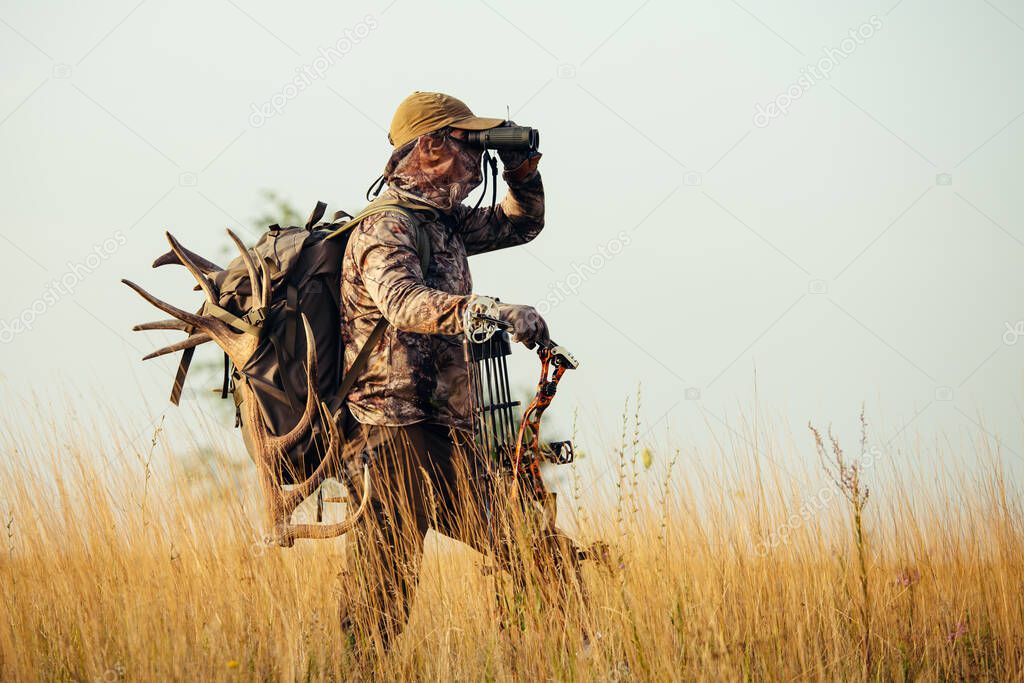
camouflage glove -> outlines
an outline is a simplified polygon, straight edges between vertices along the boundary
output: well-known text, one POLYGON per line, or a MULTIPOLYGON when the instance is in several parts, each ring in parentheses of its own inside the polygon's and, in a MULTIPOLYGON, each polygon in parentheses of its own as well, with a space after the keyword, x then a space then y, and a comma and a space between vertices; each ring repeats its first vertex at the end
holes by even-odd
MULTIPOLYGON (((523 182, 531 177, 536 171, 538 163, 542 155, 538 151, 520 150, 496 150, 504 168, 504 176, 506 181, 523 182)), ((501 126, 515 126, 515 122, 507 121, 501 126)))
POLYGON ((548 325, 533 306, 498 303, 498 317, 502 320, 511 324, 513 341, 521 342, 531 349, 538 343, 549 339, 548 325))
POLYGON ((499 157, 503 154, 514 155, 522 155, 522 161, 515 166, 503 160, 505 170, 503 176, 507 182, 518 183, 522 183, 533 177, 536 172, 539 161, 542 155, 538 152, 533 152, 511 151, 505 152, 499 151, 499 157))

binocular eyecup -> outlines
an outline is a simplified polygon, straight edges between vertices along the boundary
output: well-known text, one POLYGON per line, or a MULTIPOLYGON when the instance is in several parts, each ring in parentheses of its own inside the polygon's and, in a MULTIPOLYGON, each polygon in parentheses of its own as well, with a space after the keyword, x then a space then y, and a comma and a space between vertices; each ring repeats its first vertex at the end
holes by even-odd
POLYGON ((504 126, 480 131, 467 131, 467 142, 473 145, 496 150, 511 150, 536 151, 539 146, 539 131, 533 128, 522 126, 504 126))

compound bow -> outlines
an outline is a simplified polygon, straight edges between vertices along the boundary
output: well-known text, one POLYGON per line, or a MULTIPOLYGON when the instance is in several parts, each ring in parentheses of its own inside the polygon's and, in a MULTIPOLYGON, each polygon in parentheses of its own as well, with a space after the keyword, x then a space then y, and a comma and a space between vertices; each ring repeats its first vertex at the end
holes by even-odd
POLYGON ((466 310, 464 321, 465 336, 464 349, 468 368, 474 432, 478 448, 512 475, 513 485, 507 503, 514 504, 521 490, 525 501, 541 515, 541 526, 546 529, 550 538, 564 537, 570 543, 576 562, 592 558, 611 570, 612 564, 608 545, 600 540, 583 548, 556 530, 557 495, 545 487, 540 470, 541 461, 567 465, 575 460, 572 441, 557 441, 542 445, 540 439, 541 417, 553 400, 565 371, 578 368, 579 363, 569 351, 549 340, 537 345, 541 368, 536 394, 527 406, 517 428, 513 409, 520 404, 511 397, 506 357, 512 352, 508 333, 512 326, 499 319, 496 300, 477 296, 466 310))
POLYGON ((503 466, 509 468, 518 484, 512 491, 515 496, 522 487, 529 498, 543 507, 549 524, 553 526, 556 510, 556 495, 545 487, 539 467, 543 460, 561 465, 570 463, 575 459, 572 441, 559 441, 541 445, 540 420, 556 394, 558 384, 566 370, 575 369, 580 365, 569 351, 549 340, 538 344, 537 352, 541 363, 541 370, 536 393, 526 408, 517 429, 511 410, 520 403, 511 400, 506 359, 511 352, 508 333, 512 326, 497 317, 496 301, 478 296, 467 310, 464 322, 466 359, 470 366, 470 382, 475 434, 481 448, 503 466))

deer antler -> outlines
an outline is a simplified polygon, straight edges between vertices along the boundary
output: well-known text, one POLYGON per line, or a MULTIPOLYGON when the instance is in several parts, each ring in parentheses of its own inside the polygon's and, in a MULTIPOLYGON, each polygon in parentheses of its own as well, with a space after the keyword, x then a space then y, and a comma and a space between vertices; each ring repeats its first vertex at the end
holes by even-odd
MULTIPOLYGON (((342 450, 342 439, 336 422, 319 396, 316 345, 308 319, 302 314, 306 343, 307 398, 303 414, 294 427, 282 436, 271 434, 261 409, 244 374, 234 390, 247 394, 239 403, 245 425, 249 426, 252 445, 251 454, 256 465, 268 516, 274 529, 271 541, 285 547, 291 546, 296 538, 328 538, 340 536, 353 528, 366 509, 372 490, 368 468, 364 468, 362 497, 358 507, 346 520, 335 524, 291 524, 290 519, 296 507, 336 471, 342 450), (279 472, 282 455, 296 447, 312 431, 315 417, 325 425, 327 441, 325 455, 309 477, 289 490, 283 489, 279 472)), ((255 335, 235 329, 221 319, 202 313, 190 313, 160 299, 129 280, 121 280, 154 306, 170 315, 172 319, 137 325, 134 330, 178 329, 189 333, 190 337, 146 355, 146 359, 193 347, 211 340, 224 350, 237 368, 244 367, 256 350, 259 340, 255 335)), ((207 275, 222 269, 182 246, 169 232, 165 234, 172 250, 158 259, 153 267, 176 262, 189 270, 210 304, 219 306, 219 294, 215 284, 207 275)), ((258 308, 269 305, 271 276, 263 259, 256 259, 234 233, 228 229, 229 236, 237 247, 247 271, 254 302, 258 308)))
MULTIPOLYGON (((199 266, 205 274, 221 271, 223 268, 197 254, 186 249, 182 248, 183 251, 193 263, 199 266)), ((172 250, 160 256, 153 262, 152 267, 155 268, 165 265, 175 264, 184 265, 176 252, 172 250)))
MULTIPOLYGON (((128 280, 121 280, 153 305, 187 326, 185 331, 204 333, 226 352, 236 367, 243 367, 255 351, 258 341, 253 335, 237 331, 218 318, 201 313, 190 313, 174 306, 154 296, 138 285, 128 280)), ((216 305, 219 299, 215 284, 203 272, 210 263, 182 246, 171 234, 165 234, 172 249, 171 253, 178 261, 165 261, 180 263, 188 269, 204 292, 208 302, 216 305), (194 258, 200 259, 202 265, 195 263, 194 258)), ((136 329, 157 329, 151 324, 143 324, 136 329)), ((208 340, 196 338, 196 344, 203 343, 208 340)), ((167 354, 178 349, 167 347, 167 354)), ((149 357, 164 354, 159 353, 149 357)))
POLYGON ((213 284, 206 276, 203 271, 190 257, 183 248, 170 232, 165 232, 166 237, 171 246, 172 250, 179 260, 193 275, 204 292, 209 302, 213 304, 218 304, 218 295, 213 284))
POLYGON ((258 275, 254 261, 248 249, 232 230, 227 229, 227 233, 236 246, 239 252, 247 271, 250 282, 250 286, 256 307, 263 307, 267 305, 267 297, 265 294, 265 287, 258 287, 257 283, 262 283, 269 286, 269 280, 260 276, 265 273, 265 266, 262 274, 258 275))
POLYGON ((177 351, 195 347, 211 340, 212 338, 208 333, 202 333, 193 334, 184 340, 169 345, 161 348, 143 357, 143 360, 147 360, 172 353, 177 351))
POLYGON ((352 529, 365 510, 371 491, 369 471, 364 469, 363 495, 357 510, 345 521, 331 525, 293 525, 288 521, 297 506, 317 489, 323 481, 334 474, 341 454, 342 441, 336 422, 320 399, 317 387, 318 376, 316 351, 312 329, 306 316, 301 315, 306 341, 307 402, 303 416, 292 430, 282 436, 271 436, 255 401, 242 402, 252 405, 248 409, 253 427, 251 434, 256 450, 265 459, 260 471, 264 493, 270 501, 271 518, 274 523, 274 542, 285 547, 291 546, 296 538, 327 538, 339 536, 352 529), (293 447, 312 428, 314 415, 318 415, 327 428, 327 447, 325 455, 311 475, 288 491, 282 489, 274 466, 279 460, 280 454, 293 447))
POLYGON ((363 473, 363 484, 360 504, 355 512, 342 522, 331 524, 287 524, 279 528, 275 528, 276 538, 268 539, 282 546, 291 546, 295 539, 301 538, 316 539, 324 539, 338 537, 352 530, 365 511, 372 491, 368 466, 364 466, 363 473))
POLYGON ((134 325, 132 331, 161 330, 171 330, 188 331, 188 325, 181 321, 174 319, 167 319, 165 320, 156 321, 134 325))

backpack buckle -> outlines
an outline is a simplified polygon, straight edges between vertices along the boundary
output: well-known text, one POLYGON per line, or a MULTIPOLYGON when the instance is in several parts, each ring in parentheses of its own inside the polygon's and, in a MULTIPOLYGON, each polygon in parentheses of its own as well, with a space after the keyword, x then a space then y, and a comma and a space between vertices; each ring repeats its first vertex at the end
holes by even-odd
POLYGON ((253 307, 242 318, 242 320, 255 327, 261 326, 266 319, 267 307, 259 307, 257 308, 253 307))

